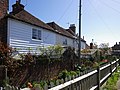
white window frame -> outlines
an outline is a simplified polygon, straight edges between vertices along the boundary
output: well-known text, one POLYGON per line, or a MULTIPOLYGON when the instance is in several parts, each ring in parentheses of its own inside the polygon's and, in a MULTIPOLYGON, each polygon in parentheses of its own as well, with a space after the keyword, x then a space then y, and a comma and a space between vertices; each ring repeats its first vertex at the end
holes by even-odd
POLYGON ((32 39, 35 40, 42 40, 41 36, 42 34, 41 30, 33 28, 32 29, 32 39))
POLYGON ((66 42, 68 42, 66 38, 65 40, 64 38, 63 45, 67 45, 68 43, 66 42))

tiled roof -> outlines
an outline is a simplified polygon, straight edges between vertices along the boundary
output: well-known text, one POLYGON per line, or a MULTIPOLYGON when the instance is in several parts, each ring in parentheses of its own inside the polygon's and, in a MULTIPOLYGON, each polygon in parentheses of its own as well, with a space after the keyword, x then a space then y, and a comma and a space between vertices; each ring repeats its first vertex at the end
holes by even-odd
POLYGON ((81 38, 81 41, 86 42, 85 40, 81 38))
POLYGON ((111 48, 114 50, 120 50, 120 44, 116 44, 111 48))
POLYGON ((67 30, 61 27, 54 22, 48 23, 47 24, 43 22, 39 19, 34 16, 25 10, 21 10, 23 11, 18 12, 20 13, 14 14, 11 12, 9 15, 10 18, 16 19, 30 24, 38 26, 42 28, 49 29, 47 30, 53 31, 57 33, 71 38, 75 38, 73 34, 70 34, 74 32, 73 31, 69 29, 67 29, 67 30))
POLYGON ((72 38, 75 38, 73 37, 75 36, 70 33, 71 31, 70 32, 67 30, 61 27, 54 22, 48 23, 47 24, 43 22, 39 19, 34 16, 25 10, 23 10, 17 13, 18 14, 13 14, 12 11, 9 15, 9 17, 15 19, 28 23, 32 24, 33 25, 39 26, 39 27, 47 29, 55 32, 62 35, 72 38))
POLYGON ((73 34, 72 36, 72 34, 68 32, 69 31, 61 27, 57 24, 54 22, 49 22, 51 23, 46 23, 53 28, 56 32, 60 34, 71 38, 75 38, 73 34))
POLYGON ((17 14, 13 14, 11 11, 11 14, 9 16, 12 18, 25 22, 38 26, 46 29, 53 30, 54 30, 54 29, 45 23, 40 20, 34 16, 30 14, 30 13, 25 10, 23 10, 18 13, 17 14))
POLYGON ((65 29, 74 36, 76 36, 74 32, 70 29, 65 29))
MULTIPOLYGON (((70 29, 65 29, 61 27, 57 24, 54 22, 47 23, 47 24, 42 21, 31 14, 25 10, 21 10, 23 11, 18 12, 20 13, 14 14, 11 12, 8 16, 8 17, 18 20, 28 23, 33 25, 38 26, 42 28, 44 28, 59 34, 72 38, 75 38, 76 36, 74 32, 70 29)), ((85 42, 86 41, 81 38, 82 39, 80 40, 85 42)))
POLYGON ((90 47, 86 42, 86 49, 90 49, 90 47))
MULTIPOLYGON (((47 23, 47 24, 42 21, 31 14, 25 10, 24 9, 15 14, 12 12, 8 15, 9 17, 14 19, 19 20, 23 22, 25 22, 33 25, 38 26, 42 28, 44 28, 48 30, 52 31, 61 35, 68 36, 66 37, 73 38, 73 40, 76 36, 74 32, 70 29, 65 29, 61 27, 57 24, 54 22, 47 23)), ((83 41, 86 41, 82 39, 80 39, 83 41)))

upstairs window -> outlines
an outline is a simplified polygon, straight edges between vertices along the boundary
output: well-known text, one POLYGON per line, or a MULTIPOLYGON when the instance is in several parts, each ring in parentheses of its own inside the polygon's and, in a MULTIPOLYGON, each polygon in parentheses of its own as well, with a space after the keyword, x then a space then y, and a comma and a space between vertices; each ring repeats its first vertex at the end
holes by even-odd
POLYGON ((32 39, 41 40, 41 31, 36 29, 32 29, 32 39))
POLYGON ((67 45, 67 39, 66 38, 63 42, 63 45, 67 45))

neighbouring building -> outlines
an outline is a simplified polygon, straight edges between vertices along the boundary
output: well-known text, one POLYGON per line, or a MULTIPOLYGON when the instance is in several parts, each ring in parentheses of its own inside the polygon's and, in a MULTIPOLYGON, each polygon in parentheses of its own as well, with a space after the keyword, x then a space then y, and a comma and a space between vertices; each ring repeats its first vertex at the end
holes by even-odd
POLYGON ((7 40, 7 38, 5 37, 7 37, 5 33, 7 33, 6 29, 8 28, 6 28, 7 26, 6 27, 7 23, 6 19, 3 19, 5 15, 6 17, 8 9, 9 5, 8 7, 9 3, 8 5, 8 0, 0 0, 0 40, 4 41, 5 43, 7 40))
POLYGON ((87 44, 85 40, 83 39, 85 38, 81 38, 81 49, 87 49, 87 44))
MULTIPOLYGON (((2 3, 5 3, 6 7, 7 8, 2 8, 4 9, 2 12, 0 22, 0 39, 1 41, 6 43, 10 46, 18 50, 20 51, 18 52, 24 53, 28 52, 30 48, 33 52, 36 52, 38 47, 42 46, 47 47, 45 46, 55 45, 59 44, 65 47, 70 46, 76 48, 78 47, 78 39, 75 33, 76 33, 76 28, 74 24, 70 25, 69 29, 65 29, 61 27, 54 22, 47 23, 47 24, 42 21, 31 14, 24 9, 24 4, 23 6, 20 2, 20 0, 16 1, 17 2, 13 5, 12 6, 12 12, 8 13, 10 14, 4 13, 7 12, 8 5, 6 5, 6 4, 7 0, 1 0, 5 2, 2 3)), ((83 39, 81 39, 81 49, 85 49, 86 47, 86 41, 83 39)), ((2 2, 0 2, 1 5, 2 2)))
POLYGON ((8 7, 9 3, 8 5, 9 1, 7 0, 0 0, 0 18, 3 18, 7 13, 9 6, 8 7))
POLYGON ((112 55, 120 56, 120 41, 118 45, 116 41, 116 43, 112 48, 112 55))

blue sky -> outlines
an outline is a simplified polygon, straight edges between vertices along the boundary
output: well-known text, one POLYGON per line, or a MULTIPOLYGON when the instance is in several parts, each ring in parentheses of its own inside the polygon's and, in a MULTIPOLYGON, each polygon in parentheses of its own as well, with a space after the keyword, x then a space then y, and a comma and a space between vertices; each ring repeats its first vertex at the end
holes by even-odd
MULTIPOLYGON (((109 43, 110 46, 112 46, 117 42, 119 42, 120 35, 120 1, 118 0, 82 0, 82 36, 84 36, 88 44, 94 39, 94 42, 98 44, 98 45, 101 43, 109 43)), ((65 28, 69 28, 69 24, 76 24, 77 30, 77 34, 78 32, 78 24, 79 26, 78 20, 79 2, 79 0, 21 0, 23 5, 25 5, 25 9, 41 20, 47 23, 48 22, 54 21, 55 22, 61 26, 65 28)), ((16 0, 10 0, 10 4, 9 8, 11 12, 12 7, 10 6, 15 3, 16 0)))

